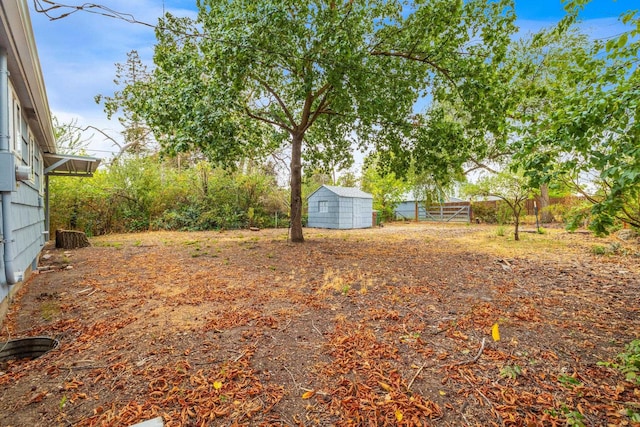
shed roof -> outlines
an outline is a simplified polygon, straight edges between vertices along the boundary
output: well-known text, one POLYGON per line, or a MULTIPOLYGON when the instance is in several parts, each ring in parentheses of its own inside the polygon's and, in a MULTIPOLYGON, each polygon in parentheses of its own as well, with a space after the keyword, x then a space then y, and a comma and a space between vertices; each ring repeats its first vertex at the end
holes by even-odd
POLYGON ((310 197, 322 188, 325 188, 340 197, 354 198, 358 198, 373 199, 372 195, 354 187, 342 187, 336 186, 322 185, 309 196, 310 197))

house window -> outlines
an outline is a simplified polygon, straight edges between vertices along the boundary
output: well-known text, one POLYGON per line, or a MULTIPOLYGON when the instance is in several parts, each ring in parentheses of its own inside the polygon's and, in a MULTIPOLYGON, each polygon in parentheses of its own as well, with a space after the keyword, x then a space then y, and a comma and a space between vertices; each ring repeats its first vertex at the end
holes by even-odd
POLYGON ((320 213, 328 213, 328 202, 326 201, 319 201, 318 204, 318 209, 320 213))
POLYGON ((30 137, 30 145, 32 153, 33 164, 32 168, 33 174, 33 178, 36 189, 38 189, 41 196, 44 192, 43 177, 43 164, 41 156, 39 152, 36 148, 36 144, 34 139, 32 135, 30 137))
POLYGON ((22 115, 21 114, 21 109, 16 99, 14 99, 13 120, 13 134, 12 132, 13 140, 13 151, 17 154, 21 154, 21 144, 22 140, 21 133, 22 128, 21 119, 22 115))
POLYGON ((23 165, 29 165, 31 161, 31 157, 29 139, 30 135, 29 134, 27 121, 21 116, 21 123, 22 153, 22 161, 23 165))

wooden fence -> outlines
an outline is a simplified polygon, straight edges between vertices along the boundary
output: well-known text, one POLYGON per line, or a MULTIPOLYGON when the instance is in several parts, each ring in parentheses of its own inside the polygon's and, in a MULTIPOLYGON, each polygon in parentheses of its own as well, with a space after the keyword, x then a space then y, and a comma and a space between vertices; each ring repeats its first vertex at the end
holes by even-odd
MULTIPOLYGON (((556 198, 549 198, 549 206, 558 205, 565 205, 569 206, 583 200, 583 198, 574 196, 566 196, 568 197, 556 198)), ((522 215, 534 215, 534 201, 537 205, 538 209, 540 209, 541 205, 539 197, 534 197, 536 198, 526 200, 522 211, 522 215)), ((497 209, 498 203, 504 203, 504 201, 499 200, 497 201, 479 201, 473 202, 473 206, 481 206, 489 208, 497 209)))

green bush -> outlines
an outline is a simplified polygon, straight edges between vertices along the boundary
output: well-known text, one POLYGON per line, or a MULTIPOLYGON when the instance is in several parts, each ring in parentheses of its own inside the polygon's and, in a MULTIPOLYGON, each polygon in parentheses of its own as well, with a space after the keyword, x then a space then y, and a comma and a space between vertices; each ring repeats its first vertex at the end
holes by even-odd
POLYGON ((482 222, 489 224, 499 224, 501 225, 513 223, 513 213, 508 204, 502 201, 498 201, 494 202, 480 202, 471 204, 474 218, 478 219, 482 222))
POLYGON ((283 212, 287 212, 286 192, 278 187, 274 176, 257 169, 250 173, 231 172, 215 168, 203 161, 190 167, 179 169, 154 157, 123 159, 107 168, 99 170, 91 179, 56 177, 51 180, 51 231, 61 228, 83 230, 90 236, 109 233, 142 231, 152 229, 175 230, 202 230, 256 226, 267 227, 275 225, 275 212, 279 213, 279 227, 287 220, 283 212))
POLYGON ((490 224, 494 224, 498 223, 497 216, 497 209, 495 204, 491 203, 485 203, 482 202, 478 203, 473 203, 472 206, 473 216, 480 221, 486 223, 490 224))

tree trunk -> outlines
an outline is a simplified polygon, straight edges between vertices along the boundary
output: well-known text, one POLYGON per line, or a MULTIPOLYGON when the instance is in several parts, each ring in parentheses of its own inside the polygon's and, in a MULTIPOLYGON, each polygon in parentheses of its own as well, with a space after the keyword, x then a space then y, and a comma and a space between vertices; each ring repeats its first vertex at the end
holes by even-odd
POLYGON ((292 137, 291 172, 290 185, 291 189, 290 210, 290 238, 291 242, 304 242, 302 227, 302 167, 301 160, 302 142, 303 136, 295 133, 292 137))
POLYGON ((540 213, 541 223, 549 223, 554 222, 555 218, 553 216, 552 212, 549 211, 550 202, 548 185, 544 184, 540 186, 540 213))
POLYGON ((519 224, 520 216, 522 209, 521 201, 516 200, 512 208, 514 217, 514 238, 515 242, 520 240, 519 235, 519 224))
POLYGON ((56 230, 55 245, 56 248, 68 249, 72 249, 90 246, 90 244, 87 238, 85 233, 80 231, 64 230, 56 230))

